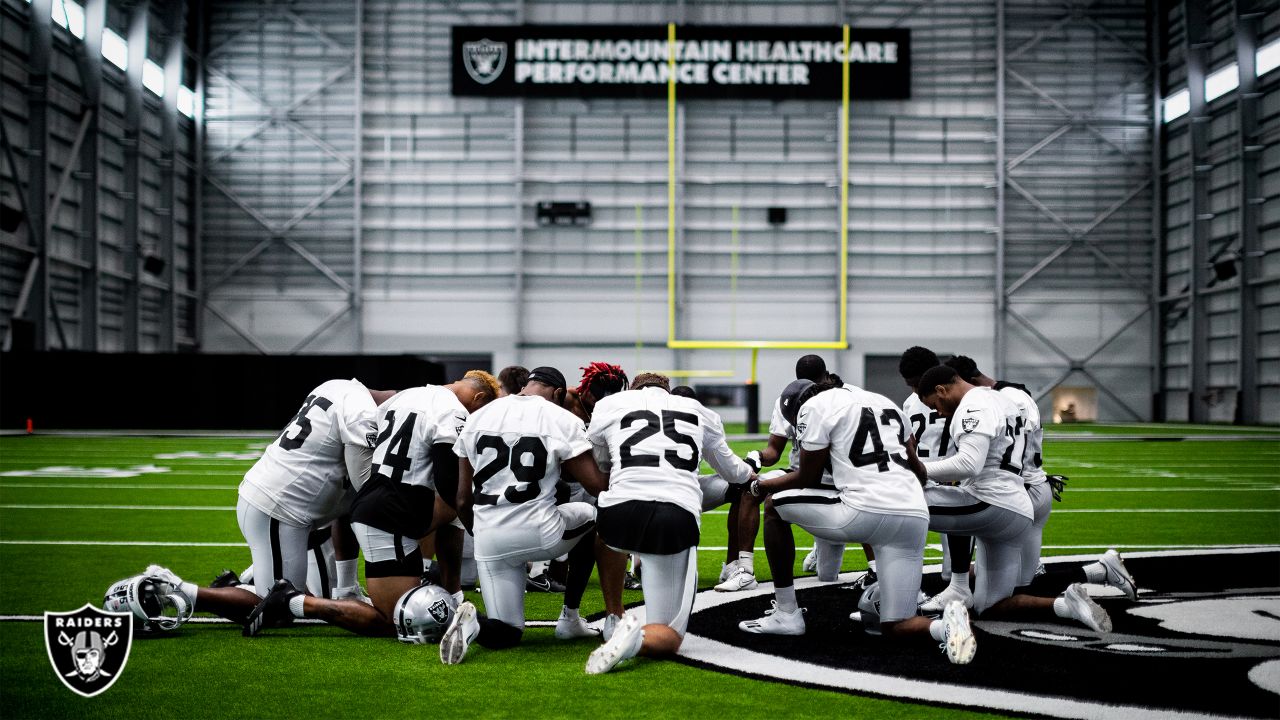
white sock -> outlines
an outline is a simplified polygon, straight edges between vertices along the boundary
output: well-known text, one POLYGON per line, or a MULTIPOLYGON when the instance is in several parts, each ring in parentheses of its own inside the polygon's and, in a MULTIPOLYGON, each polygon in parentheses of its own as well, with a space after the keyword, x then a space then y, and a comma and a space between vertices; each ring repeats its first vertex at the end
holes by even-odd
POLYGON ((336 561, 337 579, 336 587, 340 588, 348 588, 357 585, 357 571, 358 559, 336 561))
POLYGON ((933 620, 929 626, 929 633, 933 640, 940 642, 945 641, 945 624, 940 620, 933 620))
POLYGON ((191 601, 193 610, 197 600, 198 586, 190 582, 182 582, 179 589, 191 601))
POLYGON ((745 568, 748 572, 754 575, 754 552, 740 551, 738 554, 738 560, 736 561, 739 567, 745 568))
POLYGON ((561 619, 574 620, 579 619, 579 610, 575 608, 570 609, 567 605, 562 607, 561 619))
POLYGON ((795 587, 794 585, 775 589, 775 597, 778 609, 784 612, 791 613, 795 612, 798 608, 795 587))
POLYGON ((1056 616, 1062 618, 1071 618, 1072 616, 1067 607, 1065 597, 1060 596, 1053 601, 1053 609, 1056 616))
POLYGON ((876 572, 876 560, 872 559, 868 561, 868 565, 871 572, 874 573, 876 572))
POLYGON ((457 592, 452 594, 453 599, 456 605, 460 605, 464 600, 464 595, 462 591, 457 592))
POLYGON ((969 573, 967 572, 961 573, 953 572, 951 578, 949 587, 951 587, 966 593, 970 592, 969 583, 969 573))
POLYGON ((305 595, 299 594, 290 599, 289 604, 290 611, 295 618, 305 618, 304 609, 305 595))
POLYGON ((1100 584, 1104 582, 1106 577, 1106 568, 1099 562, 1094 562, 1082 567, 1082 569, 1088 582, 1093 583, 1100 584))

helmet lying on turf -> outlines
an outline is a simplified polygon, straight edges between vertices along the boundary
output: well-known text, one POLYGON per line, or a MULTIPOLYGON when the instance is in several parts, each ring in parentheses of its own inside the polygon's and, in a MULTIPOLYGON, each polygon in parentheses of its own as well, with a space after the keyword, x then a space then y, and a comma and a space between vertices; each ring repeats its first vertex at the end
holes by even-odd
POLYGON ((861 595, 858 605, 865 632, 871 635, 880 635, 880 589, 877 581, 867 586, 861 595))
POLYGON ((111 586, 104 597, 103 606, 107 611, 132 613, 138 622, 137 626, 142 632, 149 633, 174 630, 187 621, 193 613, 193 606, 173 584, 155 575, 142 574, 118 581, 111 586))
POLYGON ((398 599, 392 616, 400 642, 415 644, 438 643, 453 618, 456 608, 453 596, 441 587, 433 584, 422 584, 408 591, 398 599))

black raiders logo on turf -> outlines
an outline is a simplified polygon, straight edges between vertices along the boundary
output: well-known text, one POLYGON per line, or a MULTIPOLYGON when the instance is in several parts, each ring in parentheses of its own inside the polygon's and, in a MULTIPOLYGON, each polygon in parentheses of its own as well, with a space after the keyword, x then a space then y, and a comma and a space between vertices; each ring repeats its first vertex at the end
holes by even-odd
POLYGON ((503 42, 498 42, 482 39, 478 41, 463 43, 462 50, 464 67, 472 79, 481 84, 488 84, 496 80, 504 68, 507 56, 507 44, 503 42))
POLYGON ((429 606, 428 611, 436 622, 440 624, 444 624, 449 620, 450 610, 446 602, 442 599, 433 603, 429 606))
MULTIPOLYGON (((971 665, 953 666, 927 643, 893 642, 872 636, 848 616, 861 598, 849 582, 857 573, 843 575, 844 583, 819 583, 812 577, 796 581, 798 605, 806 608, 807 634, 798 637, 742 633, 737 623, 764 613, 773 594, 770 586, 735 594, 708 592, 700 593, 679 658, 694 665, 832 690, 996 711, 1050 716, 1126 720, 1143 715, 1189 715, 1275 718, 1280 707, 1280 546, 1126 553, 1125 563, 1139 584, 1138 601, 1130 601, 1117 590, 1089 585, 1089 592, 1111 617, 1113 632, 1097 633, 1071 621, 975 620, 978 652, 971 665)), ((1080 566, 1095 559, 1093 555, 1045 559, 1048 566, 1080 566)), ((935 593, 945 587, 933 566, 925 575, 925 590, 935 593)))
POLYGON ((87 604, 75 611, 61 613, 45 611, 44 616, 45 642, 50 661, 59 678, 69 689, 84 697, 92 697, 105 691, 117 680, 129 658, 133 626, 133 616, 128 613, 112 613, 87 604))

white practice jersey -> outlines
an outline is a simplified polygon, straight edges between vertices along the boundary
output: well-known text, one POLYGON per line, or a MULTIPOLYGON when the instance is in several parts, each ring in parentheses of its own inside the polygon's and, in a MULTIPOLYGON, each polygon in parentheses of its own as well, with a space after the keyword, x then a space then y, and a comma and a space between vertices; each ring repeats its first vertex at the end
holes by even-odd
POLYGON ((703 495, 697 478, 702 456, 727 483, 740 484, 749 480, 752 472, 749 466, 732 452, 727 445, 721 418, 696 400, 672 395, 656 386, 609 395, 595 405, 588 434, 597 461, 603 469, 610 472, 609 489, 599 496, 599 507, 607 507, 631 500, 661 501, 678 505, 700 519, 703 495))
POLYGON ((956 442, 961 442, 964 436, 972 434, 989 437, 989 446, 982 468, 973 476, 961 482, 960 486, 970 492, 977 499, 1031 518, 1033 511, 1018 468, 1009 464, 1006 454, 1014 448, 1019 430, 1025 423, 1018 406, 999 392, 985 387, 975 387, 964 395, 952 419, 953 436, 956 442))
MULTIPOLYGON (((794 470, 799 467, 800 446, 796 434, 795 428, 784 417, 781 410, 780 398, 775 400, 769 431, 771 435, 776 435, 787 438, 789 445, 788 470, 794 470)), ((821 483, 825 486, 834 487, 834 479, 830 468, 824 469, 821 483)), ((846 388, 854 387, 846 384, 846 388)))
POLYGON ((473 497, 475 556, 477 560, 493 560, 552 545, 560 540, 563 527, 555 506, 556 486, 561 477, 560 467, 563 462, 591 450, 582 420, 568 411, 540 397, 513 395, 494 400, 469 418, 454 447, 455 454, 468 460, 473 468, 473 497))
POLYGON ((1015 440, 1016 446, 1012 455, 1019 467, 1020 474, 1027 485, 1037 485, 1048 481, 1042 465, 1043 432, 1039 408, 1035 401, 1027 392, 1016 386, 1005 385, 998 388, 999 393, 1013 402, 1020 410, 1023 425, 1015 440))
POLYGON ((928 520, 929 513, 920 483, 912 471, 906 467, 905 442, 907 426, 897 405, 885 397, 862 389, 847 387, 819 393, 801 407, 797 420, 801 447, 810 451, 829 448, 835 483, 844 504, 869 512, 912 516, 928 520))
POLYGON ((923 461, 945 457, 953 453, 954 447, 951 442, 950 420, 942 417, 923 402, 916 393, 912 393, 902 404, 902 413, 917 441, 917 454, 923 461))
POLYGON ((439 443, 454 445, 468 417, 468 412, 453 392, 442 386, 427 385, 401 391, 377 409, 377 443, 373 452, 371 477, 378 476, 392 483, 435 489, 433 463, 430 452, 432 446, 439 443))
POLYGON ((319 527, 331 521, 343 512, 350 485, 344 460, 344 445, 371 447, 376 443, 376 406, 368 389, 357 380, 329 380, 313 390, 296 415, 246 474, 239 490, 239 495, 256 508, 276 519, 298 525, 319 527))
POLYGON ((796 443, 795 431, 793 426, 783 416, 780 405, 780 397, 774 402, 769 428, 769 434, 787 438, 790 447, 788 461, 788 468, 793 469, 798 467, 799 459, 799 448, 796 443))

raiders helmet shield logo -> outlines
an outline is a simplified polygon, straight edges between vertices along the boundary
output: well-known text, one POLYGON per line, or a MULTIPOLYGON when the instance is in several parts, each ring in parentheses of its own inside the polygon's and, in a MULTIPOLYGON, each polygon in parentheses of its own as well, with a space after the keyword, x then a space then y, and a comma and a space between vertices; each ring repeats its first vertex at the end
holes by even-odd
POLYGON ((108 612, 86 604, 78 610, 64 613, 44 612, 45 643, 48 656, 59 679, 72 691, 85 697, 92 697, 105 691, 115 683, 128 660, 133 632, 133 614, 108 612))
POLYGON ((503 42, 498 42, 482 39, 478 41, 463 43, 462 48, 463 64, 470 77, 478 83, 485 85, 492 83, 501 73, 505 66, 507 55, 507 44, 503 42))
POLYGON ((970 433, 977 427, 979 422, 977 418, 964 418, 961 423, 962 429, 966 433, 970 433))
POLYGON ((450 611, 448 606, 442 598, 433 603, 429 606, 428 611, 437 623, 443 624, 450 619, 450 611))

